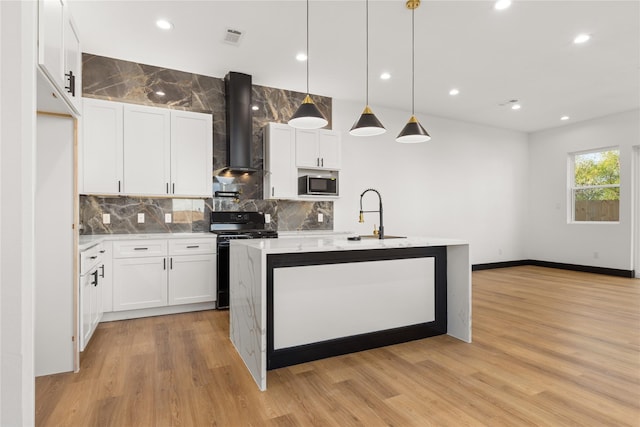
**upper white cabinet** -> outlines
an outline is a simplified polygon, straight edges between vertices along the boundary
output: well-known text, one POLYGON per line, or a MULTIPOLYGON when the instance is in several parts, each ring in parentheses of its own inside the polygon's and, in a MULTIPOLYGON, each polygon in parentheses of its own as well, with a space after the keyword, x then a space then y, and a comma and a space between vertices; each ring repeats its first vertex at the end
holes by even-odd
POLYGON ((212 149, 212 116, 208 114, 173 110, 85 98, 83 102, 84 115, 82 124, 83 138, 81 145, 81 169, 82 183, 80 191, 84 194, 110 194, 159 196, 211 197, 212 149))
POLYGON ((297 197, 295 156, 296 158, 296 136, 295 129, 285 124, 269 123, 264 131, 264 168, 265 172, 264 189, 264 198, 268 199, 272 198, 276 199, 281 198, 285 199, 297 197))
POLYGON ((300 168, 307 168, 337 170, 341 168, 341 137, 339 132, 325 129, 316 130, 296 129, 296 166, 300 168))
POLYGON ((38 9, 38 63, 41 70, 56 91, 64 98, 71 109, 76 114, 80 114, 81 80, 81 58, 80 39, 72 18, 68 10, 68 5, 61 0, 39 0, 38 9))
POLYGON ((337 131, 323 129, 319 130, 295 129, 286 124, 268 123, 264 130, 264 164, 265 174, 263 186, 264 190, 263 195, 264 199, 317 199, 336 198, 336 196, 314 196, 298 195, 298 177, 310 174, 338 178, 341 165, 341 134, 337 131))
POLYGON ((114 102, 85 98, 83 102, 83 110, 81 150, 81 173, 80 192, 87 194, 119 194, 123 192, 123 104, 114 102))
POLYGON ((126 104, 124 108, 124 192, 128 194, 153 195, 165 195, 170 194, 170 110, 150 107, 126 104))
POLYGON ((180 196, 198 196, 202 195, 211 196, 213 151, 212 140, 212 116, 207 114, 179 111, 171 111, 171 193, 180 196))

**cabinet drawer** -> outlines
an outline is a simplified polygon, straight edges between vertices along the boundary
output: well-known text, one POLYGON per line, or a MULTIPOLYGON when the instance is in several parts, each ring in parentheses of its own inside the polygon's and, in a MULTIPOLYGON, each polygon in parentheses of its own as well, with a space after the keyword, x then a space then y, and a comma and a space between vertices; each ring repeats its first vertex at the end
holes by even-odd
POLYGON ((97 265, 101 260, 104 249, 101 243, 84 251, 80 252, 80 275, 86 274, 97 265))
POLYGON ((216 252, 216 238, 195 238, 193 239, 177 239, 169 241, 169 255, 174 255, 207 254, 211 254, 216 252))
POLYGON ((166 240, 129 240, 125 241, 115 241, 113 244, 113 258, 136 258, 140 257, 163 256, 167 256, 167 244, 166 240))

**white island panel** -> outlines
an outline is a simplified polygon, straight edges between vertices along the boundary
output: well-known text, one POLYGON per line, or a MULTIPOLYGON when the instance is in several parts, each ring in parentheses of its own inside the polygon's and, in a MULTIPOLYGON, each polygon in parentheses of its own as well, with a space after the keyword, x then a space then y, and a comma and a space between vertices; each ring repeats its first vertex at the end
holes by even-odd
POLYGON ((278 268, 274 269, 274 329, 274 348, 278 349, 366 333, 429 322, 435 320, 435 275, 433 258, 408 259, 278 268))

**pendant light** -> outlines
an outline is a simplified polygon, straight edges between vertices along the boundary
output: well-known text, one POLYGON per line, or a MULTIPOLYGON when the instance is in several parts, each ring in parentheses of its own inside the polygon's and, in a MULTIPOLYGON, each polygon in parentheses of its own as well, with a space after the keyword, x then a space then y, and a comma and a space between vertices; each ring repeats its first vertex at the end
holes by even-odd
POLYGON ((395 141, 403 143, 416 143, 429 141, 431 137, 418 121, 415 115, 415 25, 414 20, 415 10, 420 4, 420 0, 408 0, 406 3, 406 8, 411 9, 412 15, 412 113, 408 122, 397 137, 395 141))
POLYGON ((368 86, 369 80, 369 57, 368 24, 369 26, 368 0, 366 0, 366 106, 361 116, 354 124, 349 133, 355 136, 371 136, 383 134, 387 131, 381 123, 373 113, 369 106, 369 90, 368 86))
POLYGON ((317 129, 325 126, 329 123, 316 106, 309 94, 309 18, 309 0, 306 0, 306 52, 307 56, 306 65, 306 95, 302 103, 288 122, 289 125, 295 128, 304 129, 317 129))

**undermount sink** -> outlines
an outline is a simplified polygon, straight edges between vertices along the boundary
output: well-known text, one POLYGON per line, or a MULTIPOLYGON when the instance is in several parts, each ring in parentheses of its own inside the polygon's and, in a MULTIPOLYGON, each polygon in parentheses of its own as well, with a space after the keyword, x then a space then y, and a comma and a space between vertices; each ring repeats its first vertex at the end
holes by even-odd
MULTIPOLYGON (((360 238, 365 239, 379 239, 379 236, 377 235, 360 235, 360 238)), ((393 239, 406 238, 406 236, 398 236, 390 235, 386 235, 383 237, 383 241, 385 239, 393 239)))

